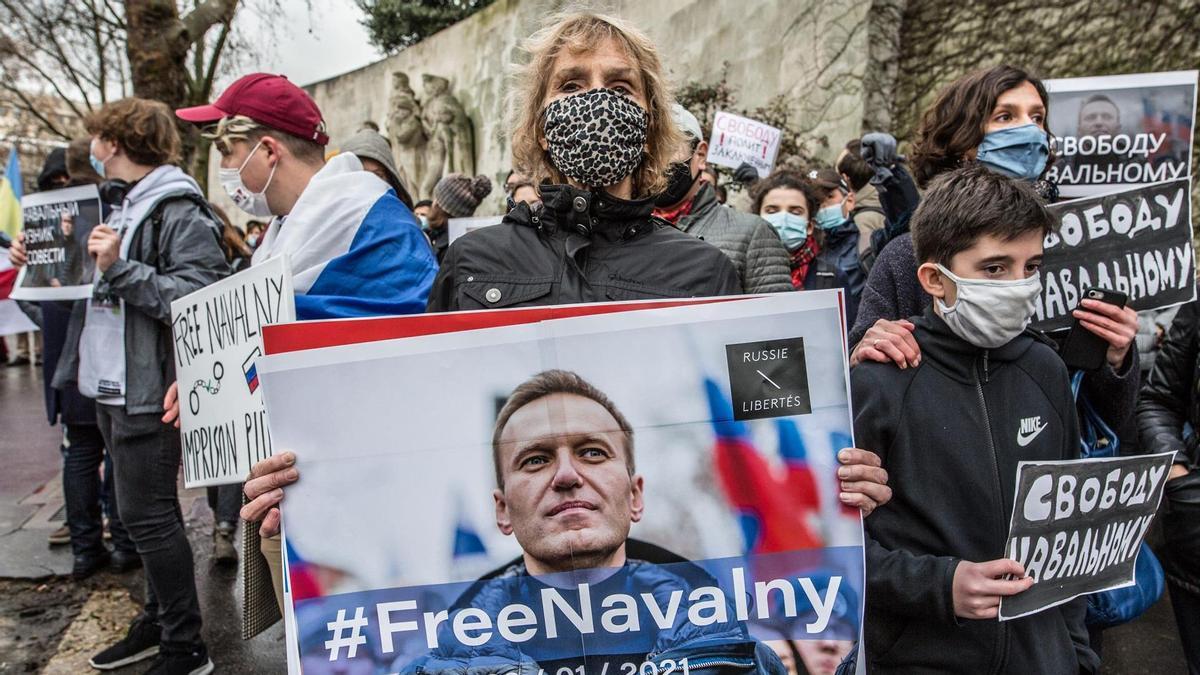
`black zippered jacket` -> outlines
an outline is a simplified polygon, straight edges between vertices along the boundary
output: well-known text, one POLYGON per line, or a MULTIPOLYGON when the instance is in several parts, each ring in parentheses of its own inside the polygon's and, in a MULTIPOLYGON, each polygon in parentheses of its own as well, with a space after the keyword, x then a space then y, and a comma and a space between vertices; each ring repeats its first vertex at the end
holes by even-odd
POLYGON ((1095 671, 1099 661, 1087 645, 1084 598, 1008 622, 956 618, 953 607, 952 580, 959 561, 982 562, 1003 558, 1014 498, 1017 464, 1023 460, 1055 460, 1079 458, 1078 424, 1066 367, 1050 345, 1028 330, 1000 348, 985 351, 959 339, 932 310, 912 319, 923 359, 918 367, 901 369, 890 363, 863 362, 851 372, 856 445, 880 454, 894 498, 867 518, 867 582, 865 636, 869 670, 874 673, 1031 673, 1063 675, 1095 671))
POLYGON ((542 208, 534 210, 522 201, 498 225, 472 231, 450 244, 433 285, 427 309, 431 312, 647 299, 702 297, 739 294, 743 291, 735 265, 719 249, 651 216, 652 200, 625 201, 600 192, 590 192, 563 185, 541 185, 542 208))

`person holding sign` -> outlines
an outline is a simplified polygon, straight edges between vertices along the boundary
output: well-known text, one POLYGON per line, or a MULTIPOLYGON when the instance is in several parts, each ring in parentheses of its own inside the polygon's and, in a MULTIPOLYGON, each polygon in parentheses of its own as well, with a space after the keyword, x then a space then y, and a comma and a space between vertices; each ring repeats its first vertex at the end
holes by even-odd
MULTIPOLYGON (((1008 175, 1021 172, 1023 181, 1031 181, 1041 176, 1052 159, 1047 149, 1046 164, 1041 161, 1041 144, 1032 130, 1037 127, 1047 136, 1048 96, 1040 80, 1012 65, 1001 65, 964 76, 944 89, 922 120, 917 147, 913 154, 914 173, 922 187, 944 172, 965 163, 978 162, 981 166, 1008 175), (988 162, 977 158, 987 136, 1020 126, 1032 141, 993 152, 988 162), (1009 165, 1007 173, 996 167, 998 163, 1009 165)), ((913 239, 907 233, 891 241, 879 255, 861 297, 858 316, 850 332, 851 365, 867 360, 894 363, 904 369, 921 363, 920 347, 912 337, 913 324, 907 318, 920 314, 934 302, 918 281, 913 239)), ((1074 313, 1084 327, 1109 343, 1104 367, 1084 374, 1081 391, 1111 428, 1119 428, 1133 414, 1139 381, 1136 350, 1130 349, 1138 326, 1135 311, 1085 298, 1074 313)), ((1033 183, 1043 198, 1052 196, 1051 185, 1033 183)))
POLYGON ((919 368, 899 369, 888 363, 863 362, 851 372, 856 442, 877 452, 896 487, 893 500, 868 519, 866 649, 872 672, 971 672, 984 668, 996 672, 1066 674, 1096 671, 1099 659, 1088 646, 1082 599, 1002 624, 995 621, 1001 597, 1023 592, 1034 583, 1020 564, 1004 557, 1015 489, 1016 466, 1022 460, 1071 460, 1079 455, 1078 424, 1066 369, 1052 347, 1025 331, 1039 290, 1043 239, 1056 223, 1031 186, 977 165, 944 173, 934 180, 912 219, 921 286, 936 302, 916 320, 912 335, 924 358, 919 368))
POLYGON ((450 243, 431 293, 428 311, 499 308, 647 298, 717 296, 743 292, 736 267, 721 251, 652 217, 655 199, 667 186, 667 170, 684 140, 670 117, 671 100, 658 52, 648 37, 617 19, 590 13, 571 14, 534 35, 528 44, 529 60, 518 77, 512 145, 515 168, 538 182, 543 206, 537 210, 518 203, 499 225, 475 230, 450 243))
POLYGON ((98 276, 85 310, 72 313, 66 345, 79 344, 78 349, 64 349, 52 384, 61 390, 76 382, 82 395, 95 399, 97 422, 113 461, 119 515, 140 553, 147 580, 146 604, 124 639, 92 657, 90 664, 99 669, 112 669, 157 656, 154 673, 209 673, 213 668, 200 634, 201 622, 192 557, 177 496, 177 475, 182 453, 179 433, 160 420, 163 396, 174 375, 170 333, 170 303, 225 276, 228 270, 219 242, 220 224, 204 200, 197 184, 176 166, 181 142, 170 111, 160 103, 131 97, 110 103, 91 114, 84 123, 91 137, 91 163, 106 179, 100 194, 114 207, 105 224, 94 227, 87 242, 88 253, 94 258, 98 276))
POLYGON ((1170 328, 1143 390, 1137 412, 1142 451, 1149 453, 1176 451, 1175 462, 1169 473, 1164 494, 1167 501, 1162 517, 1166 554, 1162 559, 1167 575, 1168 586, 1182 645, 1191 675, 1200 674, 1200 469, 1200 447, 1195 429, 1200 429, 1200 299, 1182 306, 1170 328), (1190 425, 1190 434, 1184 431, 1190 425))

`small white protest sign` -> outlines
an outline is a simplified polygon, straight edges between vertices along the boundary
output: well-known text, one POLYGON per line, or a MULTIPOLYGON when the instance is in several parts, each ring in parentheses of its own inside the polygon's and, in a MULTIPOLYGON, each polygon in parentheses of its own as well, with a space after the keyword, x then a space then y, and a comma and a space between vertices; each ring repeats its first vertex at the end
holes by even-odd
POLYGON ((456 218, 450 218, 447 223, 448 231, 448 241, 451 242, 468 233, 482 228, 500 224, 503 220, 503 216, 495 215, 493 216, 483 216, 456 218))
POLYGON ((287 256, 278 256, 172 302, 172 327, 180 409, 185 487, 192 487, 241 483, 246 478, 253 463, 272 455, 272 444, 256 368, 256 359, 263 354, 262 326, 295 321, 295 303, 290 264, 287 256))
POLYGON ((724 167, 735 168, 746 162, 754 166, 760 177, 766 177, 773 168, 781 142, 782 133, 779 129, 751 119, 724 112, 717 112, 714 118, 713 128, 708 150, 707 161, 724 167))

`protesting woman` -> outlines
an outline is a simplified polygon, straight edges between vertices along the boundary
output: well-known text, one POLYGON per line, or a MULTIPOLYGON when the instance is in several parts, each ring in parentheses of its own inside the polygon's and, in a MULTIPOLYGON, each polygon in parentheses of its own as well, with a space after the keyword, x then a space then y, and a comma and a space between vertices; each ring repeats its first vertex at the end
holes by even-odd
POLYGON ((656 49, 646 36, 616 19, 583 13, 568 16, 534 35, 526 45, 528 60, 517 74, 511 110, 512 146, 515 167, 539 184, 541 209, 520 202, 499 225, 470 232, 449 246, 429 299, 429 311, 493 308, 647 298, 715 296, 742 292, 735 265, 714 247, 651 217, 655 197, 666 187, 666 170, 683 139, 670 116, 671 99, 656 49))

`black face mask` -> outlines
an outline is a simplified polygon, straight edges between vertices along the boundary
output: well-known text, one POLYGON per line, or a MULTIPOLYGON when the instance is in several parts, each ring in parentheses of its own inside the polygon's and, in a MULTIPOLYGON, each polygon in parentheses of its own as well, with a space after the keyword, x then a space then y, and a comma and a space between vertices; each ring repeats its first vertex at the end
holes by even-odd
POLYGON ((699 173, 692 175, 690 171, 690 164, 686 162, 676 162, 671 164, 668 170, 668 183, 665 189, 655 200, 655 206, 662 208, 669 207, 679 203, 684 199, 694 183, 699 178, 699 173))
POLYGON ((98 188, 99 196, 102 203, 112 205, 121 205, 129 192, 137 182, 132 183, 119 179, 110 179, 101 183, 98 188))

